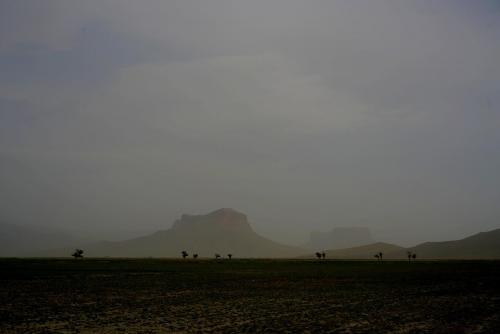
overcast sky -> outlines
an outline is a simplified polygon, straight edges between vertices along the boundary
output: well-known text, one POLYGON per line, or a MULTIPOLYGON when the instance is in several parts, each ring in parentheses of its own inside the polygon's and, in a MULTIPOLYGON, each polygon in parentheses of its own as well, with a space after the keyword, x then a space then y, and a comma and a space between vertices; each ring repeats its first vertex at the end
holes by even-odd
POLYGON ((311 230, 328 230, 336 226, 369 226, 379 239, 409 245, 420 241, 452 239, 500 227, 500 1, 403 1, 399 0, 321 1, 264 0, 260 1, 140 1, 124 0, 50 1, 0 0, 0 220, 13 223, 62 226, 71 231, 100 238, 119 239, 167 227, 182 213, 203 213, 222 207, 232 207, 247 214, 254 228, 261 234, 283 242, 303 243, 311 230))

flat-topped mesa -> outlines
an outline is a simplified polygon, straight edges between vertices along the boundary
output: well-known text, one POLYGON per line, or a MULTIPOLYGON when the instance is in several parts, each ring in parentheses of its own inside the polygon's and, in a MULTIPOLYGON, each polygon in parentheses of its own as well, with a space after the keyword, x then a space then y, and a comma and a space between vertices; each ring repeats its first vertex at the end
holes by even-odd
MULTIPOLYGON (((103 242, 90 245, 84 247, 86 256, 97 257, 107 256, 116 257, 180 257, 183 250, 191 254, 198 254, 200 258, 207 257, 213 258, 214 254, 220 254, 225 257, 230 253, 236 258, 254 258, 293 257, 305 254, 305 250, 291 246, 281 244, 268 239, 253 231, 244 214, 232 209, 224 208, 202 215, 182 215, 174 224, 172 228, 159 231, 152 234, 128 240, 117 242, 103 242)), ((68 256, 73 250, 66 250, 62 253, 68 256)))
POLYGON ((230 208, 222 208, 204 215, 193 215, 183 214, 180 219, 175 221, 173 225, 173 229, 202 227, 206 228, 210 227, 215 228, 221 228, 231 230, 248 231, 252 231, 247 219, 246 215, 230 208))

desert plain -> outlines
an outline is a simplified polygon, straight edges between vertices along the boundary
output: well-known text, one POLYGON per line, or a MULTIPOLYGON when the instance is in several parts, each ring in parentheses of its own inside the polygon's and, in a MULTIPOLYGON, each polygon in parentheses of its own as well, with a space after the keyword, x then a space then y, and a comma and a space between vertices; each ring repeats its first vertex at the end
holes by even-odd
POLYGON ((279 333, 498 333, 500 329, 500 261, 368 261, 303 260, 211 259, 85 259, 0 259, 0 333, 7 333, 279 333))

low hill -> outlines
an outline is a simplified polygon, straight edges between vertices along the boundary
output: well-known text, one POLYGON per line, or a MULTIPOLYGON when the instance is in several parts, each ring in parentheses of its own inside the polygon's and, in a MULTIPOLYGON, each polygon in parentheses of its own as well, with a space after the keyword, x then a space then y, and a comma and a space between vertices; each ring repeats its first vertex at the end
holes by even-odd
MULTIPOLYGON (((180 219, 176 221, 171 229, 160 231, 150 235, 120 242, 103 242, 91 244, 84 246, 85 256, 98 257, 108 256, 113 257, 179 257, 183 249, 190 254, 197 253, 201 257, 213 257, 216 252, 225 257, 229 252, 236 257, 293 257, 304 253, 303 249, 280 244, 265 238, 254 232, 247 220, 247 216, 232 209, 223 208, 205 215, 182 215, 180 219)), ((70 249, 45 252, 44 256, 67 256, 72 253, 70 249)))
POLYGON ((451 241, 437 242, 428 242, 420 244, 414 247, 408 249, 416 253, 418 258, 427 259, 500 259, 500 229, 496 229, 488 232, 482 232, 463 239, 451 241))
MULTIPOLYGON (((363 246, 325 251, 327 258, 336 259, 373 259, 376 253, 382 252, 384 259, 406 259, 408 250, 416 254, 418 259, 500 259, 500 229, 496 229, 488 232, 482 232, 466 238, 452 241, 436 242, 426 242, 413 247, 406 248, 391 244, 379 242, 363 246)), ((315 256, 312 254, 305 257, 311 258, 315 256)))

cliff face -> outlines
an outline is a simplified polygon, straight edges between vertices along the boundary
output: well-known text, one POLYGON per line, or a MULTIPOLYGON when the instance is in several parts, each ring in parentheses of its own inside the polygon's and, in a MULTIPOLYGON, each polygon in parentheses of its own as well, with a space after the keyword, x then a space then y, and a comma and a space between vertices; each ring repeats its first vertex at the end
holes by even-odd
POLYGON ((180 219, 176 220, 173 225, 172 230, 214 229, 219 231, 247 233, 254 233, 245 215, 231 208, 223 208, 204 215, 193 215, 183 214, 180 219))

